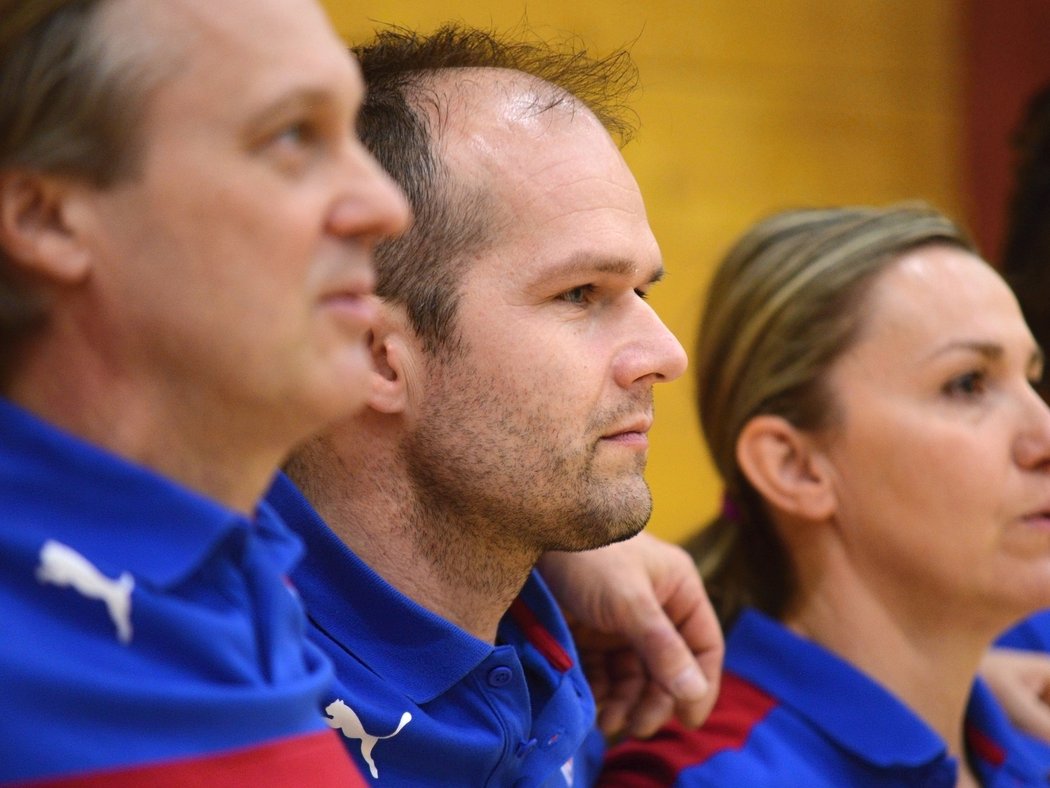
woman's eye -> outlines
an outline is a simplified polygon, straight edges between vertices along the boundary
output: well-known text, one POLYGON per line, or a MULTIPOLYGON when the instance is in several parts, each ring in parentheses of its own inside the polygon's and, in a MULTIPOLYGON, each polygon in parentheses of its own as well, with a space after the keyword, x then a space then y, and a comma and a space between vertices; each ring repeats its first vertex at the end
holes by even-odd
POLYGON ((634 291, 639 298, 643 300, 647 300, 649 294, 648 290, 644 290, 637 287, 634 291))
POLYGON ((1042 368, 1039 368, 1029 377, 1029 381, 1033 388, 1039 389, 1039 388, 1044 386, 1046 382, 1044 371, 1042 368))
POLYGON ((972 397, 984 393, 986 386, 986 374, 982 371, 974 370, 954 378, 945 385, 944 389, 945 393, 951 396, 972 397))

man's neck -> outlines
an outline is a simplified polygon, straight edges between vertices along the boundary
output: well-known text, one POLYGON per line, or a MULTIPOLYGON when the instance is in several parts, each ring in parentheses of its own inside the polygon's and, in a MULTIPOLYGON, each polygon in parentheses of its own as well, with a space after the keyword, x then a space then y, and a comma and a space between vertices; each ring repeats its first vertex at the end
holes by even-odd
POLYGON ((311 500, 324 521, 363 561, 406 596, 482 640, 494 644, 499 622, 522 588, 539 555, 526 550, 500 529, 500 524, 469 518, 436 501, 424 501, 405 475, 360 458, 369 468, 354 464, 354 472, 345 484, 332 485, 311 500))
POLYGON ((180 389, 112 373, 87 354, 38 354, 22 366, 3 392, 11 401, 54 426, 161 475, 243 514, 252 514, 294 438, 287 436, 281 441, 275 437, 281 426, 231 413, 233 406, 204 401, 188 380, 180 389))

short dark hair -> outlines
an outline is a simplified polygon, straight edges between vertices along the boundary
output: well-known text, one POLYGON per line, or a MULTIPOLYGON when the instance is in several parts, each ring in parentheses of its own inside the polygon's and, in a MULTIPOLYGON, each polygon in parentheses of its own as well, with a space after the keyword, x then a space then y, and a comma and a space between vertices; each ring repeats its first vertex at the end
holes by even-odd
POLYGON ((584 104, 622 145, 634 134, 624 101, 637 85, 637 71, 626 49, 593 59, 578 43, 559 47, 537 40, 514 40, 514 35, 449 24, 426 36, 400 27, 379 31, 372 42, 355 48, 368 91, 359 115, 358 132, 367 147, 407 194, 414 213, 414 224, 402 237, 382 242, 376 250, 379 296, 405 307, 413 327, 428 352, 452 351, 456 346, 455 318, 459 287, 469 255, 482 249, 492 240, 494 211, 486 194, 457 180, 441 159, 435 140, 440 130, 423 107, 429 104, 441 118, 447 97, 433 87, 433 78, 443 71, 460 68, 494 68, 514 70, 541 79, 556 88, 539 111, 572 101, 584 104))
MULTIPOLYGON (((100 35, 96 22, 106 0, 0 0, 0 172, 18 169, 67 175, 104 187, 135 173, 140 157, 140 139, 136 132, 145 96, 157 75, 132 56, 135 67, 100 35)), ((45 305, 6 251, 0 246, 0 356, 7 361, 13 347, 45 318, 45 305)))
MULTIPOLYGON (((1022 121, 1014 134, 1013 142, 1016 154, 1015 185, 1009 210, 1002 260, 1003 273, 1017 295, 1024 316, 1038 343, 1045 348, 1050 344, 1050 84, 1031 97, 1022 121)), ((1045 383, 1041 391, 1046 398, 1050 392, 1045 383)))

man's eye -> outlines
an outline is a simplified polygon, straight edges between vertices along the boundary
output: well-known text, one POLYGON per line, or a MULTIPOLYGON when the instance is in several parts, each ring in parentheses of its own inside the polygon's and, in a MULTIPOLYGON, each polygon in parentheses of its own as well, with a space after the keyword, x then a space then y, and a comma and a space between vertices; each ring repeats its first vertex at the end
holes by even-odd
POLYGON ((579 286, 563 292, 559 297, 562 300, 572 304, 581 304, 586 303, 589 297, 594 290, 596 286, 588 284, 588 285, 579 286))
POLYGON ((302 146, 309 144, 316 136, 311 124, 301 121, 289 125, 283 129, 275 136, 274 141, 276 144, 302 146))
POLYGON ((297 121, 287 123, 275 131, 268 139, 263 148, 264 152, 279 170, 290 175, 300 175, 305 169, 324 149, 324 129, 308 117, 297 121))

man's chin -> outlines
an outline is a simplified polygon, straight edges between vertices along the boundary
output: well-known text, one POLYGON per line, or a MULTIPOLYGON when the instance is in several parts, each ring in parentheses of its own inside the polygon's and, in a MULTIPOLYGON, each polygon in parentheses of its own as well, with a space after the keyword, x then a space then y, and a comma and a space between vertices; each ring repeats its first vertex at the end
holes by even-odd
POLYGON ((581 515, 578 519, 569 540, 574 546, 559 548, 564 550, 579 551, 594 549, 628 539, 639 533, 645 526, 649 519, 652 507, 651 498, 648 493, 648 488, 643 486, 644 494, 632 501, 621 500, 621 505, 614 508, 604 506, 581 515))

